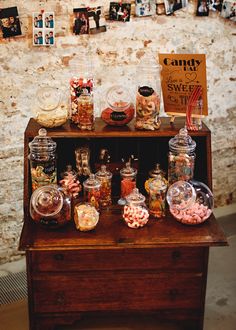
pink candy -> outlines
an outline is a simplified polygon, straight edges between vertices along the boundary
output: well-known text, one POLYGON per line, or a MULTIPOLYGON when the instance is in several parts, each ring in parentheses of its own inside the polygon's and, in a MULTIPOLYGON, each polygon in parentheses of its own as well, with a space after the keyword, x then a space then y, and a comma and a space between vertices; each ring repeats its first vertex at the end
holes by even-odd
MULTIPOLYGON (((208 219, 212 212, 213 211, 206 206, 197 202, 194 202, 192 206, 185 209, 181 209, 179 210, 175 208, 170 208, 170 211, 175 218, 179 221, 185 224, 191 224, 189 225, 199 224, 203 222, 207 219, 208 219)), ((183 201, 180 206, 180 208, 185 206, 183 201)))
POLYGON ((124 209, 123 217, 127 224, 130 228, 137 228, 142 227, 148 222, 149 216, 148 210, 140 206, 134 206, 126 205, 125 204, 124 209))

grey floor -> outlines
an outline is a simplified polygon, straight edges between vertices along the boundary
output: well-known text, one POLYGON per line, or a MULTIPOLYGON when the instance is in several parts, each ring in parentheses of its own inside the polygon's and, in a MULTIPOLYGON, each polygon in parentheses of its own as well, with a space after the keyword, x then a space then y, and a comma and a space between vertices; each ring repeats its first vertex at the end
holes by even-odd
MULTIPOLYGON (((236 207, 234 204, 233 211, 228 212, 228 208, 216 209, 215 214, 227 237, 229 246, 225 247, 216 247, 210 249, 208 273, 204 326, 204 330, 236 330, 236 207)), ((133 317, 126 318, 110 317, 98 319, 89 319, 72 327, 61 327, 57 330, 138 330, 181 330, 181 327, 173 324, 163 323, 159 323, 152 317, 139 317, 138 319, 133 317)), ((13 303, 7 303, 0 305, 0 329, 5 330, 28 330, 27 299, 19 299, 13 303)), ((0 265, 0 279, 7 275, 25 271, 25 261, 23 257, 20 261, 0 265)))

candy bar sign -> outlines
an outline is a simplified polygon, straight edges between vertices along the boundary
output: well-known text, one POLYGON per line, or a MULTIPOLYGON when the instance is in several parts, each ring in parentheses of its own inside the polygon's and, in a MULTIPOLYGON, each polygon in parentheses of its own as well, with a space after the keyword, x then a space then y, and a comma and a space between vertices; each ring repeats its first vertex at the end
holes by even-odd
POLYGON ((162 67, 161 75, 162 79, 161 83, 163 96, 164 108, 165 112, 170 115, 185 115, 190 105, 193 107, 192 116, 199 117, 204 116, 208 114, 207 97, 206 63, 206 59, 204 54, 159 54, 159 62, 162 67))

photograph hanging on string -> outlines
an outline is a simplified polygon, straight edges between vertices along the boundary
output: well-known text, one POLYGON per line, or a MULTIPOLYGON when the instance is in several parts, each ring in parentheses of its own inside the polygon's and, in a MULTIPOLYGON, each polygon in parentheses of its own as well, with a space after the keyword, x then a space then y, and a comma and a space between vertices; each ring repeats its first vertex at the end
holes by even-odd
POLYGON ((131 8, 131 4, 130 3, 114 2, 110 2, 109 15, 109 20, 115 21, 119 21, 126 22, 130 21, 131 8))
POLYGON ((89 34, 89 25, 88 12, 87 8, 74 8, 73 11, 74 15, 74 19, 73 30, 74 34, 77 35, 89 34))
POLYGON ((208 16, 209 14, 209 0, 198 0, 197 9, 196 16, 208 16))
POLYGON ((170 15, 174 13, 174 12, 183 8, 187 6, 188 4, 188 0, 164 0, 165 7, 166 13, 166 15, 170 15))
POLYGON ((41 12, 34 12, 33 15, 33 45, 36 46, 53 46, 55 43, 55 34, 54 30, 55 26, 55 17, 53 12, 44 12, 44 10, 39 11, 41 12))
POLYGON ((18 11, 17 7, 8 7, 10 8, 0 9, 0 28, 2 35, 3 38, 7 38, 17 36, 22 34, 21 29, 20 22, 19 18, 18 11))
POLYGON ((226 0, 228 1, 224 1, 222 7, 221 16, 224 18, 229 19, 235 22, 236 20, 236 2, 230 1, 226 0))
POLYGON ((155 14, 156 14, 156 0, 135 0, 135 15, 138 16, 144 17, 147 16, 151 16, 155 14))
POLYGON ((223 0, 210 0, 209 5, 209 10, 213 11, 217 12, 215 11, 221 12, 223 3, 223 0))
POLYGON ((86 9, 88 10, 89 30, 90 35, 91 34, 95 34, 103 32, 107 31, 106 30, 106 24, 103 7, 99 6, 98 7, 94 7, 86 9))

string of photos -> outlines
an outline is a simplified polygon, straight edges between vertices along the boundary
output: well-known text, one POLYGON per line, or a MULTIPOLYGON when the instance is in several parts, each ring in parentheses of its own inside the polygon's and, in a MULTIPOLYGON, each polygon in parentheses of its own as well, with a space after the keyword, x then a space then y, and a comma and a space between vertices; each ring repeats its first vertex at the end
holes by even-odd
MULTIPOLYGON (((117 2, 115 1, 110 2, 109 7, 108 14, 105 15, 103 6, 76 8, 73 9, 73 33, 76 35, 91 34, 95 34, 106 31, 106 21, 130 22, 131 16, 140 17, 144 17, 164 14, 169 15, 180 9, 187 7, 189 0, 135 0, 135 8, 131 13, 131 3, 126 0, 117 2)), ((41 11, 32 13, 32 20, 33 46, 53 46, 55 43, 55 15, 53 11, 49 11, 39 10, 41 11)), ((236 2, 232 0, 197 0, 196 12, 196 16, 208 16, 210 11, 219 12, 220 17, 236 22, 236 2)), ((0 8, 0 38, 7 38, 22 35, 20 20, 17 7, 0 8)))

